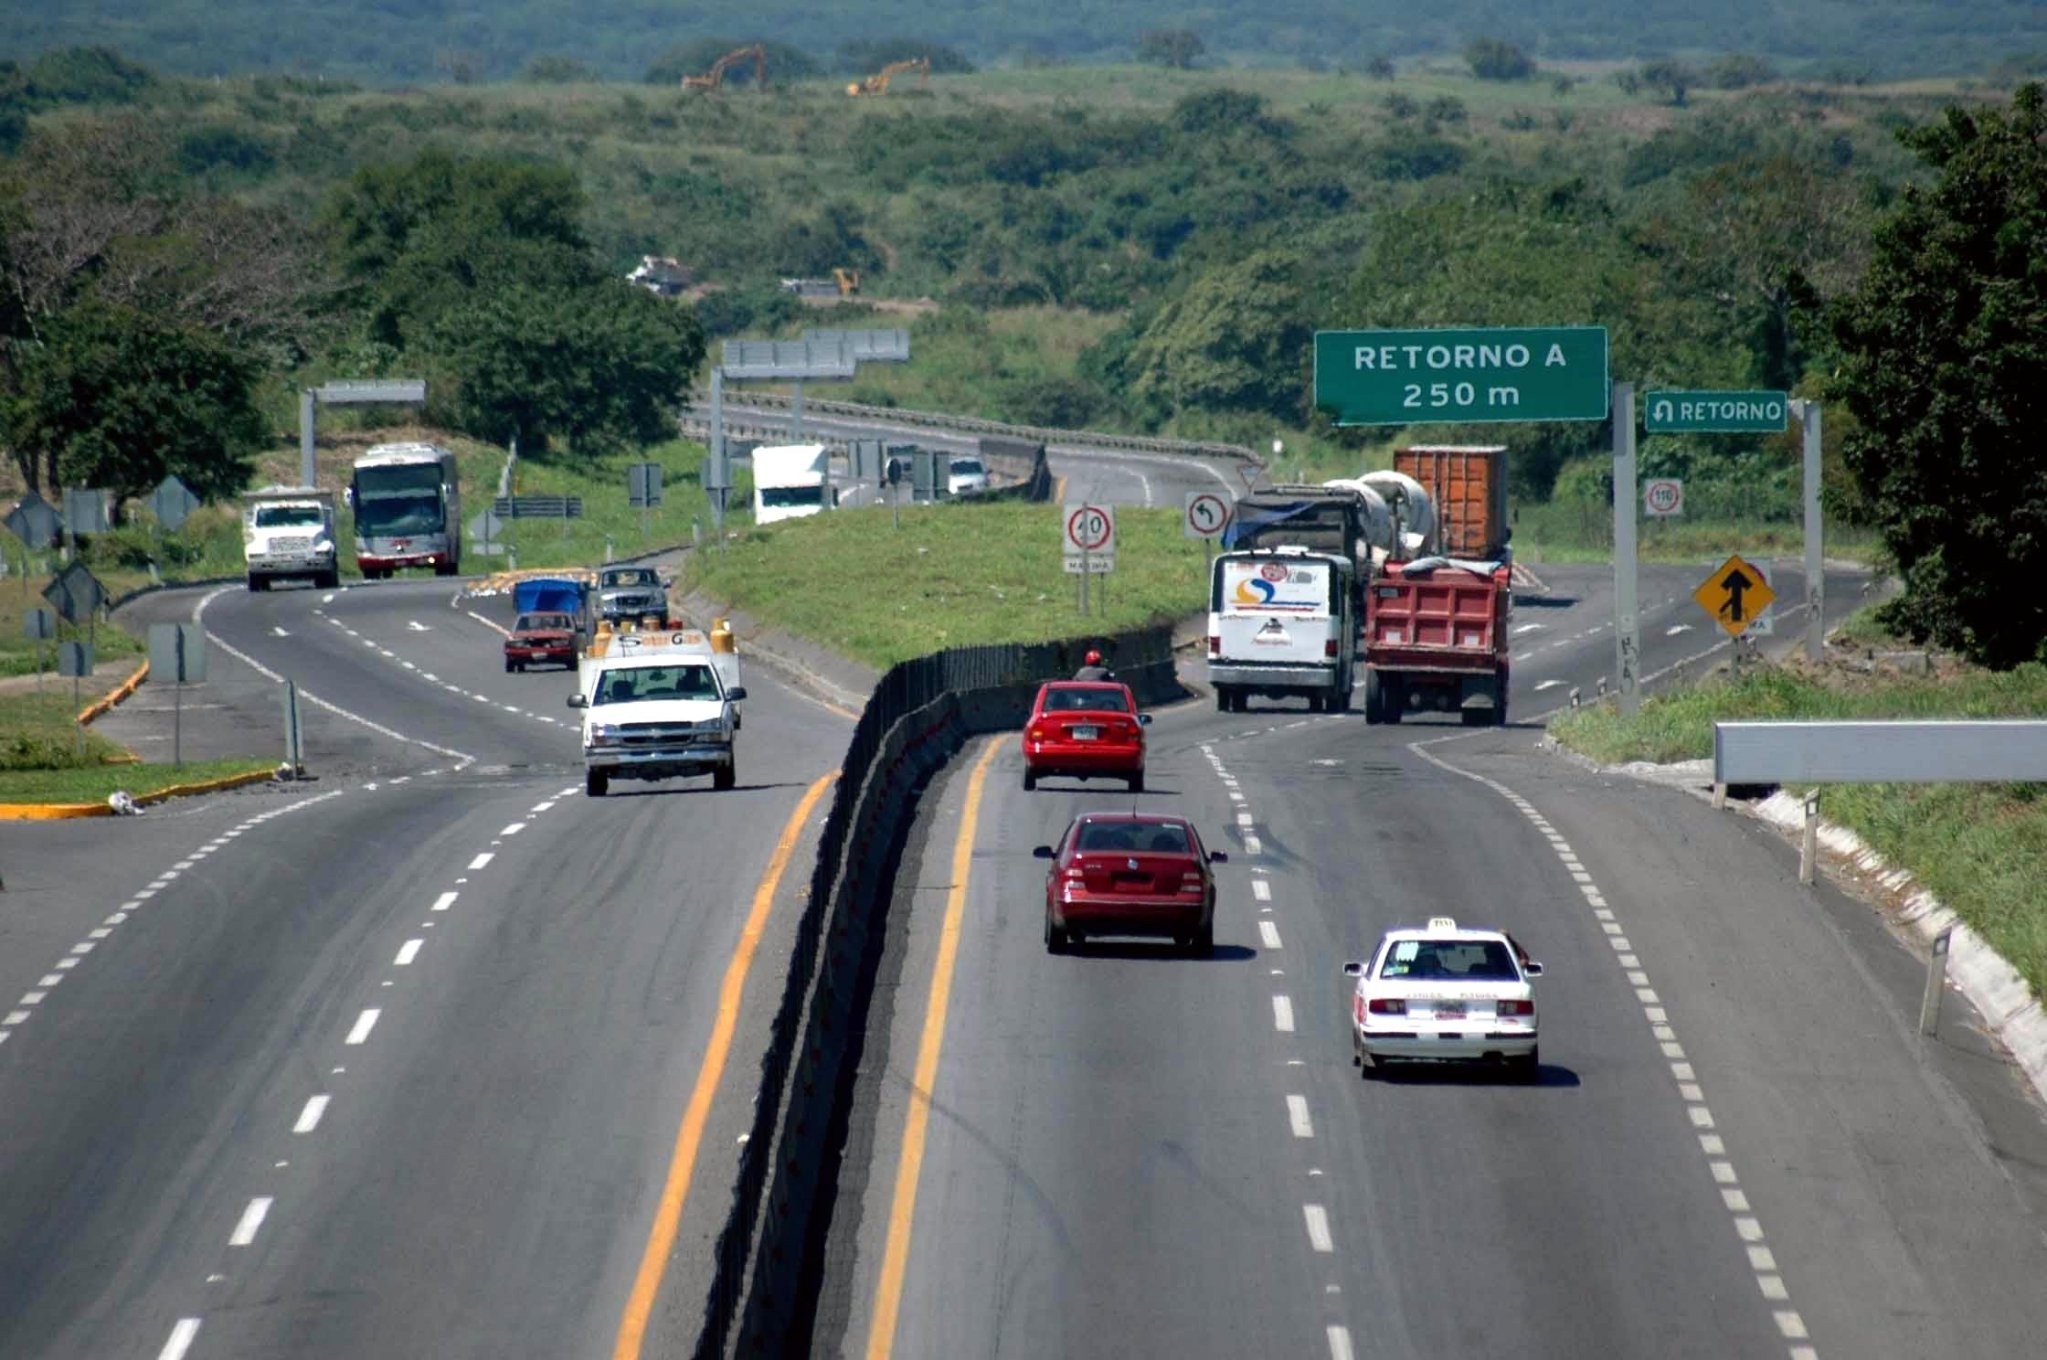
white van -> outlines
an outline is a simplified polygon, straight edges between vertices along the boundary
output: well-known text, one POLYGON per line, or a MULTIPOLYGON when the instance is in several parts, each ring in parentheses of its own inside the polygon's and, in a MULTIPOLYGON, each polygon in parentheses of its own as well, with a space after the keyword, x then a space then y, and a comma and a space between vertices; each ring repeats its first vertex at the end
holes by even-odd
POLYGON ((1241 711, 1250 695, 1305 697, 1310 712, 1337 712, 1347 710, 1355 671, 1358 630, 1354 563, 1347 557, 1295 547, 1224 552, 1213 563, 1208 631, 1208 679, 1215 692, 1218 712, 1241 711))

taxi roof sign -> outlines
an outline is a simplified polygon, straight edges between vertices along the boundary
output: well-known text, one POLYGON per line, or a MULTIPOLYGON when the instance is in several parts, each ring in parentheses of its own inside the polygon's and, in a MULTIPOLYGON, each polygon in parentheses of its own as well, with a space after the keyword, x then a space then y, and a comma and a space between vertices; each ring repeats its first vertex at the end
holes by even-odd
POLYGON ((1739 638, 1751 628, 1776 597, 1763 572, 1735 553, 1718 567, 1693 593, 1693 597, 1730 636, 1739 638))
POLYGON ((1430 917, 1426 928, 1431 931, 1454 931, 1459 928, 1455 919, 1447 916, 1430 917))

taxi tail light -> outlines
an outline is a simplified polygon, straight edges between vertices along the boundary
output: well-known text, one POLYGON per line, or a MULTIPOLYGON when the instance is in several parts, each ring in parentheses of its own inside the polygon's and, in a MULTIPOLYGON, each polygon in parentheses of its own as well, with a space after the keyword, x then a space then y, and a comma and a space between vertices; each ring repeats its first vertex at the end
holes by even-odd
POLYGON ((1324 653, 1326 658, 1336 658, 1338 651, 1338 641, 1334 638, 1325 639, 1325 644, 1324 653))
POLYGON ((1502 1017, 1513 1016, 1531 1016, 1536 1012, 1533 1000, 1502 999, 1497 1004, 1497 1014, 1502 1017))
POLYGON ((1369 1012, 1373 1014, 1386 1015, 1404 1015, 1408 1012, 1405 1000, 1397 998, 1375 998, 1369 1001, 1369 1012))
POLYGON ((1207 639, 1209 656, 1220 656, 1222 649, 1222 641, 1219 635, 1210 634, 1207 639))

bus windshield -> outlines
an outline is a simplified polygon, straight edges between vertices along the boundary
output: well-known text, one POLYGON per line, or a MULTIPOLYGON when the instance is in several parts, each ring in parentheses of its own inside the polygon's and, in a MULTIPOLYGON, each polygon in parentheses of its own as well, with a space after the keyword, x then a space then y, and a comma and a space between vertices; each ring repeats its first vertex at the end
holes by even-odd
POLYGON ((436 534, 444 531, 444 515, 437 486, 432 494, 384 495, 369 499, 358 498, 355 510, 356 534, 361 537, 391 537, 436 534))

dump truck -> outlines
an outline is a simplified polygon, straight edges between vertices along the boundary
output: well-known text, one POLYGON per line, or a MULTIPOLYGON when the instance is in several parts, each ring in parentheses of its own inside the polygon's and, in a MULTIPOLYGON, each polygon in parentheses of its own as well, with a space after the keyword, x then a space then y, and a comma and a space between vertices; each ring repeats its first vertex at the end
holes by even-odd
POLYGON ((1511 563, 1506 507, 1506 449, 1496 446, 1417 446, 1396 450, 1393 473, 1422 487, 1435 510, 1430 534, 1396 534, 1396 546, 1374 571, 1364 593, 1364 708, 1369 723, 1397 722, 1410 711, 1458 712, 1466 726, 1506 723, 1510 675, 1511 563))

